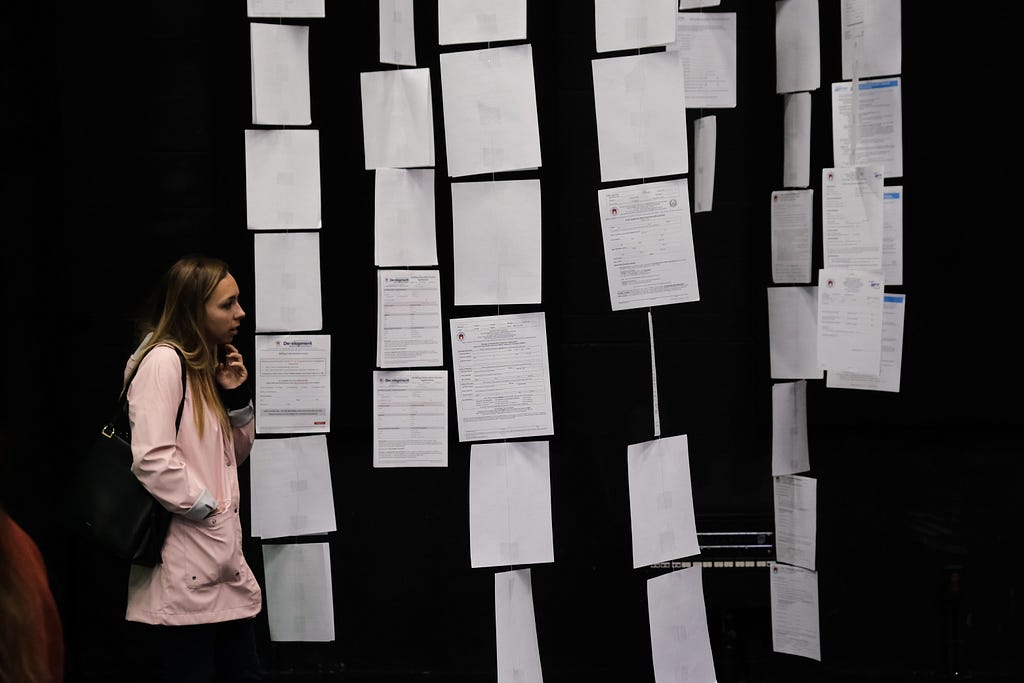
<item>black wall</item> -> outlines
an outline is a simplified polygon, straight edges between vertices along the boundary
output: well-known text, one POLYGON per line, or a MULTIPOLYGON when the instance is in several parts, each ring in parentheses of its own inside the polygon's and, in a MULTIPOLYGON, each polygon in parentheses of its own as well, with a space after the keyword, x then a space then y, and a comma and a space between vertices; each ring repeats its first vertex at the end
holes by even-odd
MULTIPOLYGON (((819 481, 818 554, 822 663, 772 652, 766 569, 705 569, 705 598, 719 681, 996 680, 1015 669, 1010 630, 1016 624, 1018 571, 1010 564, 1022 449, 1017 289, 1016 225, 1010 210, 1017 130, 1011 97, 1015 38, 1006 3, 946 12, 903 2, 904 178, 905 206, 904 287, 908 298, 900 394, 832 389, 808 382, 811 475, 819 481)), ((56 512, 69 485, 69 473, 116 398, 138 306, 163 269, 184 252, 205 251, 230 261, 253 314, 252 233, 246 230, 243 131, 250 125, 248 20, 242 0, 211 2, 30 3, 7 10, 3 21, 5 167, 2 266, 4 453, 0 478, 4 503, 43 549, 64 622, 70 680, 133 680, 147 665, 144 633, 122 621, 127 568, 99 556, 62 525, 56 512)), ((458 443, 452 390, 450 464, 443 470, 373 470, 370 375, 374 367, 373 173, 363 169, 359 72, 395 68, 378 62, 377 2, 329 2, 325 19, 286 22, 309 24, 313 128, 320 130, 323 207, 321 246, 325 329, 333 345, 331 464, 339 532, 330 534, 337 640, 330 644, 270 643, 264 614, 258 622, 262 658, 272 676, 313 679, 344 671, 348 680, 494 681, 493 572, 470 568, 468 537, 468 444, 458 443)), ((590 60, 596 57, 590 2, 530 2, 527 33, 533 46, 543 168, 497 178, 540 177, 543 200, 543 305, 503 307, 501 313, 544 310, 547 319, 555 424, 550 443, 555 562, 531 567, 540 651, 546 681, 652 680, 645 583, 661 570, 631 568, 626 445, 653 438, 647 311, 610 311, 596 197, 600 184, 590 60)), ((698 115, 718 116, 718 153, 713 212, 692 216, 701 301, 653 309, 662 435, 688 434, 698 531, 771 529, 770 396, 765 288, 771 286, 768 196, 782 186, 782 99, 774 91, 774 3, 724 0, 718 10, 738 12, 738 102, 735 110, 688 110, 688 130, 698 115)), ((453 307, 450 183, 445 164, 435 2, 416 2, 418 65, 431 68, 435 117, 438 243, 445 318, 496 314, 495 307, 453 307)), ((811 179, 832 163, 829 84, 840 79, 839 0, 821 0, 822 87, 813 94, 811 179)), ((246 553, 262 583, 260 541, 251 539, 246 553)), ((821 266, 820 213, 816 217, 814 270, 821 266)), ((238 343, 253 358, 252 334, 238 343)))

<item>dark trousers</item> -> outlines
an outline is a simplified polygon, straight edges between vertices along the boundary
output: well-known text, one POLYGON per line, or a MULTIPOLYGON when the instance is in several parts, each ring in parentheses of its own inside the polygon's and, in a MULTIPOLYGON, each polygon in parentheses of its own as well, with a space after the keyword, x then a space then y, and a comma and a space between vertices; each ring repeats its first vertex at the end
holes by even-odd
POLYGON ((256 647, 253 619, 242 619, 218 623, 180 626, 155 626, 156 646, 162 659, 164 679, 168 683, 191 683, 261 681, 263 677, 256 647))

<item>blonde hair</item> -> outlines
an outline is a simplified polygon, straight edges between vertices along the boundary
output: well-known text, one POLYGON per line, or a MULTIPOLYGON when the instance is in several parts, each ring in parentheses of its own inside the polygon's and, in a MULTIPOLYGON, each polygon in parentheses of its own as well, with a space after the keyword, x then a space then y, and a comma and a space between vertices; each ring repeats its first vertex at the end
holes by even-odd
POLYGON ((216 380, 217 357, 216 346, 209 343, 206 336, 206 304, 216 287, 230 273, 227 263, 219 259, 190 254, 180 259, 168 269, 150 303, 149 309, 140 322, 140 331, 145 341, 137 352, 139 359, 156 345, 168 344, 180 350, 185 360, 187 376, 192 387, 193 411, 199 434, 203 435, 206 411, 211 411, 226 433, 230 431, 228 415, 218 395, 216 380))

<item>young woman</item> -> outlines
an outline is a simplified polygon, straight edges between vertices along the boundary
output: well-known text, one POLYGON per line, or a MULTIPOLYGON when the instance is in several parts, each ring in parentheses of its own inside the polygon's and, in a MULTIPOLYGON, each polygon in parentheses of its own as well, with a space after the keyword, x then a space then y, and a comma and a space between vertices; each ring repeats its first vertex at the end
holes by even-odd
POLYGON ((142 483, 173 515, 163 550, 161 563, 152 568, 133 565, 130 572, 126 620, 155 625, 155 643, 163 658, 167 681, 259 680, 261 676, 252 621, 262 607, 262 592, 243 555, 237 468, 248 456, 254 439, 253 409, 246 383, 248 373, 241 354, 233 344, 245 314, 239 302, 239 288, 226 263, 218 259, 190 255, 177 261, 167 272, 142 325, 145 338, 125 366, 126 380, 137 362, 138 370, 128 389, 129 413, 132 433, 133 471, 142 483), (180 425, 176 432, 175 423, 182 396, 181 366, 180 350, 187 376, 180 425))

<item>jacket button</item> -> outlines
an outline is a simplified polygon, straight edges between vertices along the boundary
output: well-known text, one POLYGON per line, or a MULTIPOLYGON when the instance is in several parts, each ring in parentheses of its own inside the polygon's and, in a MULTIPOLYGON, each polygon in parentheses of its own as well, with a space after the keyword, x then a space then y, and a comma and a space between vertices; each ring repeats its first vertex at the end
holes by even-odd
POLYGON ((214 525, 216 525, 217 521, 214 519, 215 520, 211 520, 211 524, 214 525))

